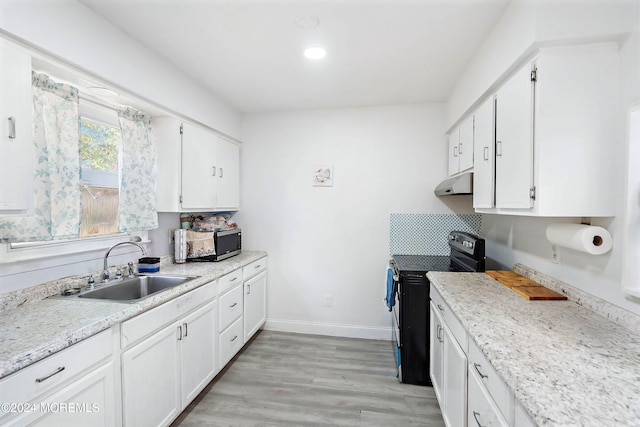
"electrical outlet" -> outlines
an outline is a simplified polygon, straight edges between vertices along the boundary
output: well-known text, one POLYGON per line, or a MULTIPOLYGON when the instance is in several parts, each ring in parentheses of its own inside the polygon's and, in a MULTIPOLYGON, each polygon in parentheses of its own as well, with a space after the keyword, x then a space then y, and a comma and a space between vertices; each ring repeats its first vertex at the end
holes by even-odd
POLYGON ((551 261, 554 263, 559 264, 560 262, 560 255, 558 246, 554 245, 552 245, 551 261))
POLYGON ((332 307, 332 295, 328 294, 326 295, 325 296, 325 302, 324 306, 327 307, 332 307))

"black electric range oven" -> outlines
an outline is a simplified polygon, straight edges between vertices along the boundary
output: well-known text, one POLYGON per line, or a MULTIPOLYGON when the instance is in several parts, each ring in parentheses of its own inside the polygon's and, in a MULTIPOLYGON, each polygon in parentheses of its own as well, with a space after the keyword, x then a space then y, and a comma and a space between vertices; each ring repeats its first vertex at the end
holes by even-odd
POLYGON ((429 313, 429 282, 425 274, 430 271, 485 272, 485 241, 473 234, 452 230, 448 237, 450 256, 420 255, 394 255, 389 262, 389 267, 392 271, 395 302, 392 306, 393 342, 399 381, 405 383, 432 386, 429 374, 429 350, 430 336, 429 313))

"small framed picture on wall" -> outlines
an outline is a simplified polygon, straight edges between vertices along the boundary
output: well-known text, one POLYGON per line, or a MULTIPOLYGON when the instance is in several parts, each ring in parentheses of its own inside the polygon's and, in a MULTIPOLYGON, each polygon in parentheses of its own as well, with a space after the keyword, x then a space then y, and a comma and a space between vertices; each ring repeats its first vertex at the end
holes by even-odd
POLYGON ((334 174, 332 165, 313 165, 313 186, 318 186, 329 187, 333 185, 333 178, 334 174))

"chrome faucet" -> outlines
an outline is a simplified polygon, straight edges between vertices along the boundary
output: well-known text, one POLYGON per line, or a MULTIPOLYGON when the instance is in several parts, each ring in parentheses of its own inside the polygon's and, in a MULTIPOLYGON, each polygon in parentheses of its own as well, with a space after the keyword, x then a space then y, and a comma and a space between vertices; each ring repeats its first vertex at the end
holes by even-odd
POLYGON ((109 279, 108 264, 108 257, 112 249, 118 246, 128 244, 134 245, 141 249, 143 255, 147 255, 145 248, 139 244, 135 242, 129 241, 120 242, 110 247, 105 254, 104 259, 104 268, 102 274, 102 281, 106 283, 109 279))

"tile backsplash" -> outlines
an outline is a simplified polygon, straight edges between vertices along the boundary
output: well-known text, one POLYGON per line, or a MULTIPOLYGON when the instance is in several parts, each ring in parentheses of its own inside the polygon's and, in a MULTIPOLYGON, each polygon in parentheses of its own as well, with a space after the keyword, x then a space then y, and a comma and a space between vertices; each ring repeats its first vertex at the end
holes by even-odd
POLYGON ((450 231, 457 230, 475 234, 479 234, 481 228, 482 216, 474 214, 461 215, 453 214, 417 214, 391 213, 390 218, 390 244, 389 255, 403 254, 424 255, 449 255, 449 247, 447 241, 447 237, 450 231))

